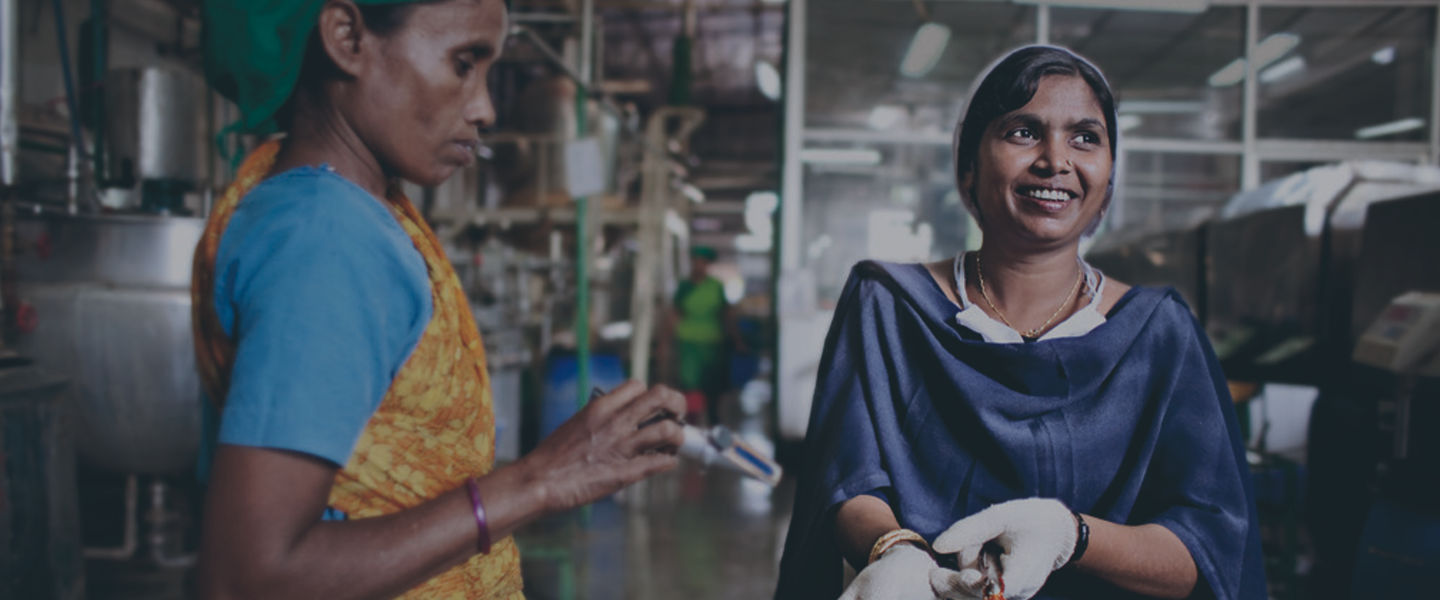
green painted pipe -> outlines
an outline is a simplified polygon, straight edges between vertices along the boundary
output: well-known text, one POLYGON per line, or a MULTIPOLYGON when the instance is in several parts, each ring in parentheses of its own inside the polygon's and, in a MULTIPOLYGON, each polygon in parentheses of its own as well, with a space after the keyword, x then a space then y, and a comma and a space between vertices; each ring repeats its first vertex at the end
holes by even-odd
MULTIPOLYGON (((576 206, 576 274, 577 288, 575 320, 577 373, 577 408, 582 408, 588 402, 590 393, 590 375, 589 370, 590 350, 589 303, 590 289, 588 277, 588 267, 589 249, 587 223, 588 205, 588 197, 575 198, 576 206)), ((576 96, 576 111, 577 137, 583 137, 588 127, 586 109, 586 101, 588 90, 582 85, 577 85, 576 96)))

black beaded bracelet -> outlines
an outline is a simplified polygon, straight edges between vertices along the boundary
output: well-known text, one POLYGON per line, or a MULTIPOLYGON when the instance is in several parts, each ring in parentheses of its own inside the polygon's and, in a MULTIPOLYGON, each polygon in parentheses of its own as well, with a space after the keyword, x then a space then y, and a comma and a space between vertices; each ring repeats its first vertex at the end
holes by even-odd
POLYGON ((1074 564, 1082 558, 1088 547, 1089 537, 1089 527, 1080 513, 1072 510, 1072 513, 1076 521, 1077 529, 1077 536, 1074 548, 1070 557, 1066 565, 1074 564))

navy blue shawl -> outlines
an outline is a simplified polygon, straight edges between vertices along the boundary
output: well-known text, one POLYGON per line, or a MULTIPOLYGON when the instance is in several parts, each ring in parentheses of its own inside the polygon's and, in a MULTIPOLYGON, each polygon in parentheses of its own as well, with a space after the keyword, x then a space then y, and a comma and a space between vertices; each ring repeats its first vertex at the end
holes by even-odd
MULTIPOLYGON (((1245 459, 1225 380, 1206 337, 1177 293, 1170 289, 1133 288, 1117 304, 1102 325, 1084 336, 1022 344, 989 344, 953 320, 957 309, 922 265, 863 262, 854 268, 843 292, 825 343, 801 466, 796 502, 783 557, 777 599, 834 598, 840 594, 842 560, 832 527, 837 505, 860 494, 877 493, 888 499, 902 525, 932 540, 957 520, 997 502, 1035 496, 1057 498, 1075 510, 1122 524, 1159 523, 1174 532, 1191 552, 1200 576, 1193 597, 1229 599, 1266 597, 1255 509, 1245 459)), ((1093 577, 1061 569, 1035 598, 1126 598, 1135 596, 1093 577)))

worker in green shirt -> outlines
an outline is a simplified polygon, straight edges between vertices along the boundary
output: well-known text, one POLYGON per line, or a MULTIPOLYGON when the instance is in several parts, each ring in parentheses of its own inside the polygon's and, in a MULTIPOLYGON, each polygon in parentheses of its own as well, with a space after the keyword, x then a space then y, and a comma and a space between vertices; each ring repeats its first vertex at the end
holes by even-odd
POLYGON ((718 256, 714 248, 697 246, 691 249, 691 266, 689 278, 679 283, 674 296, 669 321, 675 344, 675 356, 678 360, 678 385, 689 396, 698 393, 705 399, 705 409, 709 424, 718 423, 718 400, 728 385, 730 350, 743 353, 749 352, 738 332, 732 308, 726 298, 723 283, 708 274, 709 268, 718 256))

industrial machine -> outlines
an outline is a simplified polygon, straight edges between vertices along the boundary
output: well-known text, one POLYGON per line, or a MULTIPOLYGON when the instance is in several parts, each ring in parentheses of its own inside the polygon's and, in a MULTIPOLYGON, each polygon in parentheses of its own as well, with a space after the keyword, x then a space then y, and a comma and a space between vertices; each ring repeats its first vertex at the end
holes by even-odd
POLYGON ((1086 259, 1113 276, 1131 283, 1175 286, 1197 312, 1231 381, 1300 384, 1318 390, 1309 424, 1302 495, 1298 489, 1290 512, 1303 511, 1315 560, 1307 598, 1384 597, 1380 589, 1410 590, 1399 583, 1425 574, 1405 569, 1410 559, 1436 556, 1431 536, 1440 500, 1430 483, 1440 464, 1440 448, 1429 433, 1440 427, 1440 381, 1419 363, 1435 330, 1426 330, 1440 286, 1440 239, 1433 230, 1440 224, 1440 170, 1432 166, 1349 161, 1299 173, 1235 196, 1214 219, 1192 229, 1098 242, 1086 259))

